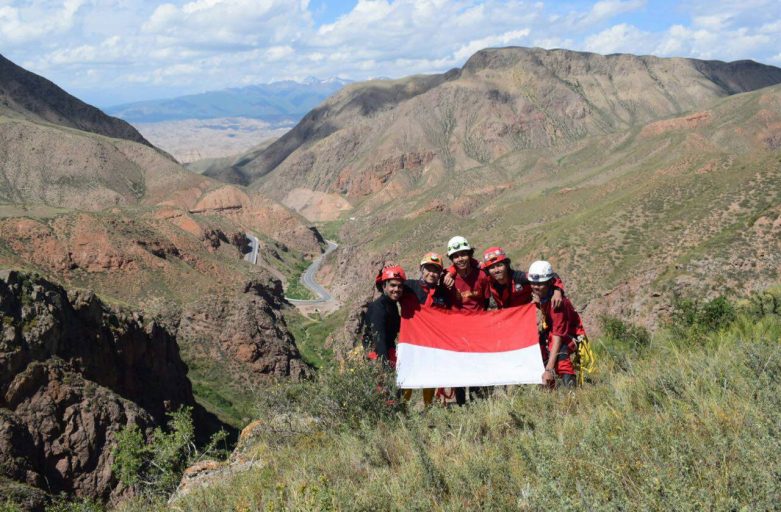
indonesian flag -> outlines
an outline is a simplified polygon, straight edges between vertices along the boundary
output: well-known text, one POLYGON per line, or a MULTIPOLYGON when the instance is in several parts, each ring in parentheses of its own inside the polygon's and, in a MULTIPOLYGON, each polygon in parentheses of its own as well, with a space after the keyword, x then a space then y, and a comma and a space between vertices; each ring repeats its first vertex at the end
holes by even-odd
POLYGON ((404 389, 450 387, 506 385, 511 384, 541 384, 544 368, 539 344, 535 304, 530 304, 494 311, 457 311, 423 307, 402 316, 397 353, 398 360, 396 366, 397 386, 404 389))

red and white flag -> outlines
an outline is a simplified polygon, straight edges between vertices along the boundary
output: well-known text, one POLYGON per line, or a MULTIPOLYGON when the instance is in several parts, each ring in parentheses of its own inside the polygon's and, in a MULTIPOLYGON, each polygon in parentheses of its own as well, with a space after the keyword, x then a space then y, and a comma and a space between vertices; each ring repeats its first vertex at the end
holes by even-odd
POLYGON ((516 384, 541 384, 544 367, 540 349, 536 318, 536 308, 534 304, 492 311, 457 311, 423 307, 402 317, 397 353, 398 360, 396 370, 398 387, 406 389, 445 387, 484 386, 516 384))

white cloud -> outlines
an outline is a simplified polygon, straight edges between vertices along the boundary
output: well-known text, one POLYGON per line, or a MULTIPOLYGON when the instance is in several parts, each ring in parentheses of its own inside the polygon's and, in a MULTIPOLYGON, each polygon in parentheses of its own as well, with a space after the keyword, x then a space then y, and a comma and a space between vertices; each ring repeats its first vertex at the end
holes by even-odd
POLYGON ((645 0, 602 0, 595 3, 588 14, 581 18, 580 23, 582 25, 590 26, 609 19, 621 14, 638 9, 644 6, 645 0))
POLYGON ((44 37, 51 37, 68 30, 73 27, 78 12, 85 0, 65 0, 61 3, 38 0, 34 0, 15 7, 9 4, 0 8, 0 44, 23 44, 44 37))
POLYGON ((459 60, 465 60, 478 51, 484 48, 492 47, 516 45, 527 39, 531 31, 528 27, 527 29, 511 31, 503 34, 493 36, 489 36, 479 39, 473 40, 463 46, 454 52, 454 57, 459 60))
POLYGON ((604 23, 609 21, 617 16, 635 11, 641 8, 646 4, 645 0, 601 0, 594 3, 591 8, 585 11, 575 11, 569 12, 564 15, 554 13, 549 16, 549 22, 555 25, 561 30, 581 32, 593 29, 598 28, 604 23))
MULTIPOLYGON (((733 60, 749 58, 756 52, 768 47, 772 47, 774 40, 772 36, 742 27, 737 29, 715 30, 710 30, 703 28, 694 29, 680 25, 672 26, 662 35, 658 44, 653 50, 654 54, 662 56, 687 56, 696 58, 707 59, 733 60)), ((779 40, 776 36, 774 45, 778 47, 779 40)))
POLYGON ((605 54, 620 53, 648 53, 652 43, 652 35, 643 31, 634 26, 626 24, 618 24, 607 29, 597 34, 588 37, 585 41, 584 49, 592 52, 605 54))
POLYGON ((163 4, 152 0, 0 0, 0 47, 6 56, 76 92, 85 91, 95 97, 116 97, 115 90, 128 95, 121 101, 164 94, 169 96, 256 82, 336 76, 358 79, 379 76, 397 77, 415 73, 437 72, 461 65, 475 52, 486 47, 516 45, 579 49, 605 53, 623 52, 731 60, 745 58, 781 64, 781 3, 776 0, 687 1, 676 6, 675 23, 663 28, 644 19, 662 9, 651 0, 603 0, 564 9, 563 4, 508 0, 358 0, 351 10, 328 24, 317 26, 308 0, 169 0, 163 4))

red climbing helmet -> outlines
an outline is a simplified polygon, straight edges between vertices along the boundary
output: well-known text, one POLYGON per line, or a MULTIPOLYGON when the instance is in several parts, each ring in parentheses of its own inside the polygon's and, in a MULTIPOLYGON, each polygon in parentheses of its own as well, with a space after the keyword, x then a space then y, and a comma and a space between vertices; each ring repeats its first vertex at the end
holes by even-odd
POLYGON ((381 269, 378 273, 375 279, 375 285, 378 290, 382 291, 382 283, 389 280, 394 279, 398 279, 402 281, 406 281, 406 275, 402 267, 397 265, 392 266, 387 266, 381 269))
POLYGON ((503 261, 507 261, 509 265, 509 259, 504 251, 501 247, 490 247, 484 251, 482 265, 485 270, 494 265, 503 261))

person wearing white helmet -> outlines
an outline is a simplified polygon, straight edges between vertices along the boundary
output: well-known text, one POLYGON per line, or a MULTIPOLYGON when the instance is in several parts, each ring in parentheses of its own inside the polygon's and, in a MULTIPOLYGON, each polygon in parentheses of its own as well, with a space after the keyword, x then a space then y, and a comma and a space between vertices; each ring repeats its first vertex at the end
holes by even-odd
MULTIPOLYGON (((489 278, 480 268, 479 262, 473 257, 474 249, 464 236, 454 236, 449 241, 447 247, 447 254, 453 264, 447 270, 442 282, 450 291, 453 309, 478 310, 485 310, 487 305, 487 299, 489 291, 489 278)), ((488 392, 487 388, 473 386, 470 390, 470 398, 484 398, 488 392)), ((456 402, 463 406, 466 402, 466 388, 455 388, 456 402)))
POLYGON ((537 307, 538 330, 540 334, 540 341, 545 367, 542 378, 544 384, 550 387, 555 387, 555 376, 559 377, 565 386, 576 386, 576 374, 570 358, 570 353, 573 348, 572 339, 577 336, 577 331, 580 324, 580 318, 569 299, 564 297, 560 306, 557 310, 552 307, 551 300, 554 292, 553 283, 555 274, 549 262, 540 260, 532 263, 527 274, 532 290, 533 300, 537 307))
POLYGON ((451 291, 452 305, 455 309, 480 310, 486 310, 486 300, 488 296, 489 278, 485 273, 481 272, 479 262, 473 257, 474 250, 465 237, 455 236, 448 241, 447 254, 453 264, 448 268, 443 280, 446 287, 451 291))

